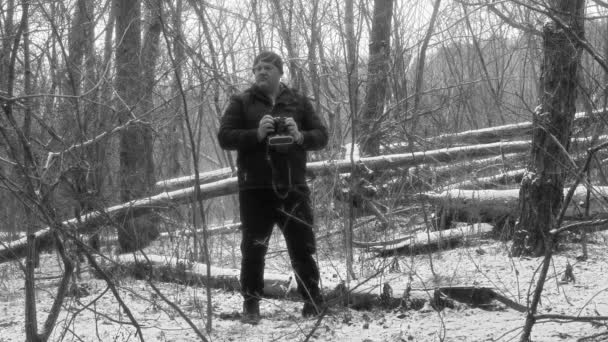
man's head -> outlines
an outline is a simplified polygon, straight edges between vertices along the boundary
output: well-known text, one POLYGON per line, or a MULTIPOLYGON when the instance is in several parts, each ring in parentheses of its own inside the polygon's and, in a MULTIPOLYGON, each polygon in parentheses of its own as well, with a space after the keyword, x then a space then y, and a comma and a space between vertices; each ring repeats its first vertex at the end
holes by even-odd
POLYGON ((279 55, 270 51, 264 51, 255 57, 252 69, 255 77, 255 83, 264 91, 269 93, 275 91, 278 87, 280 83, 280 79, 283 73, 283 61, 279 55))
POLYGON ((263 62, 272 64, 278 69, 281 74, 283 74, 283 62, 281 57, 277 54, 271 51, 263 51, 255 57, 253 64, 254 72, 255 74, 255 69, 256 65, 260 62, 263 62))

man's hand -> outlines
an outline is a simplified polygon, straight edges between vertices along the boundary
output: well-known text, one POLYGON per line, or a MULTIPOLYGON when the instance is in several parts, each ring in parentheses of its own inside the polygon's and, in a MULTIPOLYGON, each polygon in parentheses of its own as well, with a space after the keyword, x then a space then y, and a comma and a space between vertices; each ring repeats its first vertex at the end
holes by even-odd
POLYGON ((267 115, 263 116, 259 123, 258 127, 257 134, 258 141, 261 141, 266 138, 266 136, 270 133, 274 132, 274 120, 272 116, 270 115, 267 115))
POLYGON ((289 133, 294 139, 296 143, 301 144, 303 141, 303 135, 299 130, 297 124, 293 118, 289 117, 285 118, 285 123, 288 129, 289 133))

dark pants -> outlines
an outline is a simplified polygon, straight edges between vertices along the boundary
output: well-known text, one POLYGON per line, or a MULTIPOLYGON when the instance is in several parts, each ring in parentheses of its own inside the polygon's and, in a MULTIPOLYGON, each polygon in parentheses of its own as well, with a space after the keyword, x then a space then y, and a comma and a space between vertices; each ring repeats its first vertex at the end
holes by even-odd
POLYGON ((245 301, 252 301, 259 300, 263 292, 264 278, 265 257, 273 228, 275 223, 281 230, 285 239, 292 266, 295 272, 299 292, 306 301, 316 301, 320 298, 319 285, 319 272, 317 264, 313 256, 316 251, 316 246, 313 228, 313 218, 308 187, 300 187, 296 190, 291 191, 285 199, 279 199, 272 189, 241 190, 239 194, 240 210, 242 226, 242 239, 241 246, 242 258, 240 279, 242 291, 245 301))

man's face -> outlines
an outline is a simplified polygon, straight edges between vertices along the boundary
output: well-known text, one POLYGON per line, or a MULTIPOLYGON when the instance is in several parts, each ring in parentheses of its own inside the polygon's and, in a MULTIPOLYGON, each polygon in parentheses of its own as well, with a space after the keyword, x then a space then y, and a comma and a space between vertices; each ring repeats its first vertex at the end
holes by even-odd
POLYGON ((281 76, 281 72, 279 70, 274 64, 262 61, 259 61, 253 68, 253 72, 255 77, 255 81, 256 85, 260 87, 264 91, 268 92, 272 91, 278 87, 280 80, 281 76))

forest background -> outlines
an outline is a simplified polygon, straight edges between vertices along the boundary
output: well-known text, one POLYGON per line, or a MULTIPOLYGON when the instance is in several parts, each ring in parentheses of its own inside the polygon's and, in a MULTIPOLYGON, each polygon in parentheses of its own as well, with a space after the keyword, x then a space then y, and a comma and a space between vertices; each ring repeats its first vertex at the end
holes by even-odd
MULTIPOLYGON (((129 27, 140 34, 127 42, 127 36, 116 37, 116 12, 122 9, 108 1, 32 2, 23 21, 24 3, 4 0, 0 5, 2 37, 2 100, 5 107, 11 105, 16 125, 28 141, 39 188, 54 183, 64 171, 76 165, 91 172, 89 183, 104 204, 117 203, 120 192, 120 154, 128 150, 146 151, 149 155, 147 184, 195 173, 233 166, 233 159, 218 147, 216 140, 217 124, 230 96, 246 88, 251 82, 251 60, 259 50, 270 49, 283 53, 287 66, 284 81, 310 96, 331 131, 331 145, 312 160, 345 158, 344 146, 354 139, 359 142, 371 134, 378 141, 370 152, 390 153, 391 144, 421 141, 426 137, 530 120, 539 99, 540 66, 543 54, 540 30, 550 6, 542 2, 472 3, 461 1, 395 2, 390 26, 390 43, 387 50, 386 85, 372 120, 365 116, 375 87, 370 87, 369 62, 374 6, 372 2, 313 1, 309 3, 265 1, 237 4, 229 1, 213 3, 143 1, 129 27), (120 146, 121 136, 138 126, 149 136, 141 145, 120 146), (122 65, 118 65, 119 46, 137 52, 122 65), (187 125, 191 126, 192 141, 188 138, 187 125), (192 162, 193 154, 198 159, 196 169, 192 162), (85 142, 88 148, 74 147, 85 142), (138 89, 124 88, 125 83, 138 89), (116 75, 126 69, 126 76, 116 75)), ((586 53, 582 61, 577 108, 601 108, 605 71, 586 53)), ((590 0, 585 19, 586 40, 601 55, 606 48, 604 2, 590 0)), ((14 165, 24 159, 20 148, 11 149, 18 134, 5 121, 1 160, 3 179, 16 184, 14 165)), ((4 185, 2 193, 1 231, 20 231, 23 213, 17 201, 11 201, 11 186, 4 185)), ((220 222, 233 217, 234 211, 208 210, 209 222, 220 222)), ((227 209, 222 199, 207 205, 227 209)))
MULTIPOLYGON (((532 120, 542 94, 543 25, 556 16, 557 1, 407 1, 255 0, 248 2, 218 1, 114 1, 110 0, 38 1, 0 0, 0 102, 3 112, 0 123, 0 231, 10 240, 74 217, 159 193, 169 188, 167 181, 224 168, 234 169, 234 156, 220 149, 215 139, 220 117, 230 97, 251 84, 251 60, 259 51, 269 49, 282 53, 286 62, 284 81, 311 97, 316 110, 326 120, 330 134, 329 148, 311 155, 311 161, 353 158, 356 150, 349 147, 356 141, 363 156, 430 150, 429 137, 532 120)), ((197 235, 198 229, 238 221, 238 207, 232 195, 179 205, 166 204, 161 215, 141 215, 129 221, 123 233, 147 231, 150 239, 159 234, 189 227, 196 242, 178 253, 199 260, 210 260, 209 249, 197 235)), ((606 106, 608 74, 602 59, 608 56, 608 4, 600 0, 582 1, 585 47, 576 76, 576 109, 590 114, 606 106)), ((317 213, 321 222, 338 215, 334 198, 339 176, 313 188, 317 213)), ((393 209, 411 189, 402 186, 382 202, 382 208, 393 209)), ((412 185, 419 179, 429 180, 418 173, 414 182, 406 169, 399 181, 412 185)), ((604 126, 601 120, 582 134, 599 134, 604 126)), ((137 249, 139 241, 120 246, 124 250, 137 249)), ((461 177, 460 181, 477 177, 480 173, 461 177)))

